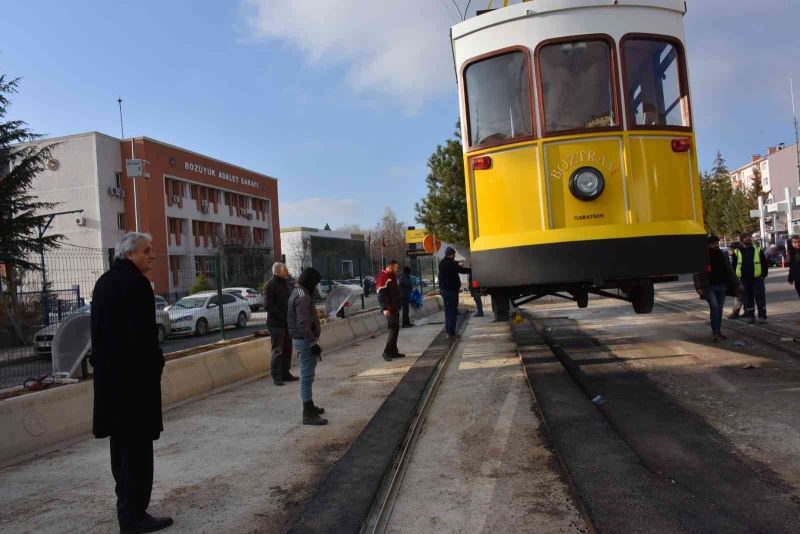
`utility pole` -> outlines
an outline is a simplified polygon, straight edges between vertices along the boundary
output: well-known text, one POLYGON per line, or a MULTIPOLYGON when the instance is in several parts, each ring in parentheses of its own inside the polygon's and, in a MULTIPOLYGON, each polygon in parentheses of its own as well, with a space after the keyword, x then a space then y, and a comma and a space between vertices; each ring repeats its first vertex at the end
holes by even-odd
POLYGON ((798 176, 798 184, 799 188, 798 192, 800 195, 800 131, 798 127, 798 121, 796 113, 795 105, 795 101, 793 89, 793 79, 790 78, 790 89, 792 102, 793 120, 795 136, 795 141, 796 161, 798 176))
MULTIPOLYGON (((139 204, 137 180, 138 176, 129 176, 133 182, 134 211, 135 221, 135 231, 140 233, 140 227, 139 204)), ((122 138, 124 141, 124 131, 122 109, 122 99, 118 98, 119 111, 120 117, 120 122, 122 138)), ((134 139, 131 137, 131 160, 135 160, 135 152, 134 139)), ((127 168, 126 173, 127 175, 127 168)))

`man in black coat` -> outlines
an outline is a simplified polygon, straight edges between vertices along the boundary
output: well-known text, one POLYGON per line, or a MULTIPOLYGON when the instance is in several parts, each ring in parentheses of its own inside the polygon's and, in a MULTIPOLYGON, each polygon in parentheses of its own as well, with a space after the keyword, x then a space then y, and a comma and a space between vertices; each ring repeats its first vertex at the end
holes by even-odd
POLYGON ((470 274, 472 270, 459 265, 455 260, 456 252, 453 247, 448 246, 445 250, 445 256, 440 262, 438 266, 438 279, 440 287, 440 292, 444 301, 445 315, 445 329, 450 339, 454 339, 456 334, 455 330, 457 322, 458 310, 459 294, 461 286, 461 280, 459 274, 470 274))
POLYGON ((401 296, 402 314, 402 328, 407 328, 412 327, 410 320, 410 310, 409 310, 411 294, 413 290, 413 282, 411 278, 411 267, 405 266, 402 271, 402 274, 397 278, 401 296))
POLYGON ((292 350, 292 339, 288 332, 287 318, 289 298, 292 289, 288 283, 289 272, 285 264, 277 261, 272 267, 273 277, 267 282, 265 300, 267 312, 267 326, 270 333, 271 348, 271 375, 276 386, 282 386, 287 381, 297 381, 298 378, 290 374, 292 350))
POLYGON ((158 343, 154 296, 150 281, 146 276, 156 258, 149 235, 132 232, 127 234, 116 248, 114 265, 98 279, 94 288, 91 306, 92 363, 94 370, 94 407, 93 432, 96 438, 110 437, 111 468, 116 483, 117 511, 121 532, 150 532, 163 529, 173 524, 171 518, 154 518, 147 513, 153 482, 153 443, 163 430, 160 382, 165 359, 158 343))

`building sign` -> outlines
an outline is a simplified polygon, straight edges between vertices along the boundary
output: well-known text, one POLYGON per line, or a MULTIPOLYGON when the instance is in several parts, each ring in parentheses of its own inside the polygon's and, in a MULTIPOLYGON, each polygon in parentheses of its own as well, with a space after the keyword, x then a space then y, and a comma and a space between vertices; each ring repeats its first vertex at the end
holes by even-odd
POLYGON ((205 175, 222 180, 243 185, 255 189, 259 189, 259 184, 254 180, 229 173, 225 171, 219 170, 199 164, 193 163, 187 161, 184 165, 185 170, 196 173, 205 175))
POLYGON ((427 233, 425 229, 407 229, 405 235, 405 240, 407 244, 419 243, 423 243, 426 233, 427 233))

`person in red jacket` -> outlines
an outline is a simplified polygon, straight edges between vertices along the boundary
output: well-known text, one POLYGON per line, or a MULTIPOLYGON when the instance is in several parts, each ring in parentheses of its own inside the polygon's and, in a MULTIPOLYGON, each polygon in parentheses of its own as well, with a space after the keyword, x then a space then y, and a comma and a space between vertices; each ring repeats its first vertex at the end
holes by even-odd
POLYGON ((399 352, 397 344, 400 327, 400 312, 402 304, 402 298, 397 276, 400 267, 397 261, 391 260, 385 269, 381 271, 376 281, 378 300, 384 315, 387 320, 389 335, 382 356, 385 361, 390 361, 394 358, 402 358, 406 356, 399 352))

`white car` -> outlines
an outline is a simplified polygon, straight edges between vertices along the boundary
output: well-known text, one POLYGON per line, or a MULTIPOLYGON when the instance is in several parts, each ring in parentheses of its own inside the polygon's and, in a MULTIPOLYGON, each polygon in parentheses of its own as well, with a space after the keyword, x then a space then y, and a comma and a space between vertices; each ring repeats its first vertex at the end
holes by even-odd
POLYGON ((174 304, 165 308, 169 315, 173 333, 193 333, 199 336, 207 334, 211 329, 220 328, 219 306, 221 298, 225 326, 233 325, 238 328, 244 328, 248 323, 251 313, 249 303, 230 294, 223 293, 220 298, 216 292, 203 292, 187 296, 179 300, 174 304))
POLYGON ((248 302, 251 312, 257 311, 264 306, 264 300, 262 294, 254 288, 240 287, 234 287, 230 288, 222 288, 223 293, 228 293, 233 294, 242 299, 248 302))

